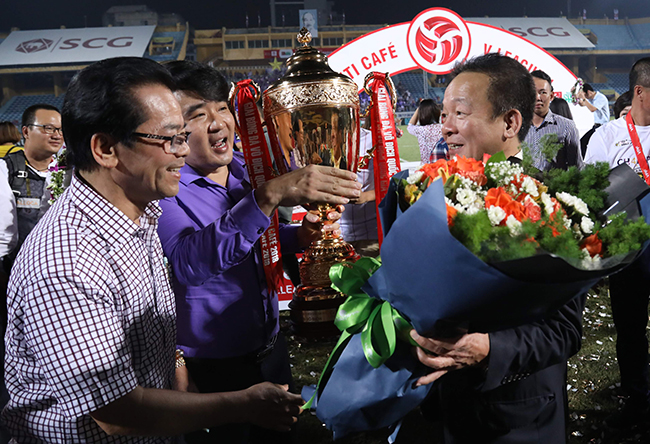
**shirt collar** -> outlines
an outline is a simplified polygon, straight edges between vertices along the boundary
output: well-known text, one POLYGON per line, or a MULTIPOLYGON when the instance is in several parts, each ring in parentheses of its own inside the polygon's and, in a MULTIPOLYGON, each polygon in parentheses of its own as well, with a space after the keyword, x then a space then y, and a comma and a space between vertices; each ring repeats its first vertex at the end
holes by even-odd
MULTIPOLYGON (((229 187, 233 184, 232 180, 236 181, 235 184, 245 181, 248 181, 248 175, 244 164, 243 155, 238 152, 234 152, 232 161, 228 166, 230 175, 229 173, 228 183, 229 187)), ((184 185, 187 186, 196 181, 202 180, 211 185, 221 186, 204 175, 186 163, 180 170, 181 176, 180 182, 184 185)))
POLYGON ((549 108, 548 112, 544 118, 542 122, 538 128, 541 128, 546 125, 554 125, 557 123, 556 120, 556 116, 549 108))
POLYGON ((90 221, 96 232, 110 244, 119 244, 143 231, 147 231, 156 228, 158 219, 162 213, 161 209, 157 201, 151 202, 147 205, 142 216, 140 216, 140 225, 136 224, 121 211, 102 196, 87 183, 75 173, 70 184, 70 198, 72 202, 90 221))

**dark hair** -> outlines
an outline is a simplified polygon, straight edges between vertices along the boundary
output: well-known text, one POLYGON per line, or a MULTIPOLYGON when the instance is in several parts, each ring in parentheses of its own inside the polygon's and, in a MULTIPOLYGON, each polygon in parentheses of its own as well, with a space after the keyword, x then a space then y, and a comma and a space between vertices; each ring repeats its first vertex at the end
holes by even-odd
POLYGON ((594 88, 589 84, 587 83, 586 82, 583 86, 583 91, 588 92, 595 92, 594 88))
POLYGON ((531 76, 535 78, 538 78, 547 81, 550 87, 551 91, 553 91, 552 80, 550 76, 548 74, 541 70, 536 70, 532 72, 531 71, 531 76))
POLYGON ((567 102, 563 98, 555 97, 550 103, 550 108, 553 113, 567 118, 573 120, 572 114, 569 106, 567 102))
POLYGON ((53 105, 47 104, 36 104, 30 106, 24 111, 22 116, 21 127, 28 126, 34 124, 35 120, 35 115, 38 110, 43 110, 54 111, 60 113, 59 109, 53 105))
POLYGON ((440 115, 440 109, 432 99, 425 99, 420 102, 418 110, 418 120, 419 124, 423 126, 438 123, 440 115))
POLYGON ((162 85, 174 91, 174 83, 167 70, 152 60, 135 57, 119 57, 104 60, 91 64, 74 76, 67 90, 62 113, 62 123, 70 163, 80 170, 91 171, 98 167, 90 149, 90 141, 94 134, 102 133, 110 136, 127 146, 132 146, 131 133, 140 125, 148 119, 141 103, 134 99, 134 89, 147 85, 162 85))
POLYGON ((222 102, 227 102, 230 87, 224 76, 216 69, 204 64, 194 61, 174 61, 164 65, 172 76, 176 85, 176 89, 191 93, 207 101, 222 102))
POLYGON ((615 119, 618 119, 621 112, 626 106, 631 106, 632 100, 632 95, 631 91, 627 91, 619 96, 615 102, 613 109, 614 111, 614 115, 615 119))
POLYGON ((464 72, 485 74, 491 80, 487 92, 487 99, 492 104, 493 112, 493 120, 507 112, 514 109, 519 111, 522 116, 522 125, 518 134, 519 141, 523 141, 531 126, 536 98, 535 86, 531 75, 520 63, 509 57, 494 53, 484 55, 474 58, 456 66, 451 74, 452 79, 464 72))
POLYGON ((650 87, 650 57, 646 57, 636 61, 631 70, 629 74, 629 91, 633 91, 634 87, 638 85, 645 87, 650 87))
POLYGON ((6 121, 2 121, 0 124, 0 144, 14 143, 18 143, 21 139, 21 133, 12 122, 6 121))

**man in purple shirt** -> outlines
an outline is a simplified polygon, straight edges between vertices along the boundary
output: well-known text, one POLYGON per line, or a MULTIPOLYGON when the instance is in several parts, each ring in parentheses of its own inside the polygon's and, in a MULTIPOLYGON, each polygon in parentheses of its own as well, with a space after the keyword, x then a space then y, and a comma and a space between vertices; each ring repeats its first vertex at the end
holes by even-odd
MULTIPOLYGON (((191 151, 182 170, 178 196, 160 201, 163 212, 160 220, 159 233, 165 254, 172 267, 178 318, 178 347, 184 350, 190 376, 200 392, 237 390, 262 381, 290 383, 291 377, 286 346, 279 332, 277 294, 268 292, 258 240, 270 223, 270 217, 279 205, 292 206, 313 201, 324 201, 342 205, 360 194, 355 174, 334 168, 310 166, 276 178, 253 191, 250 185, 242 154, 233 152, 235 122, 227 106, 228 84, 218 71, 196 62, 178 61, 167 65, 177 85, 176 93, 187 127, 191 151)), ((222 427, 209 433, 189 435, 185 440, 192 442, 287 442, 288 436, 274 436, 251 425, 222 427)), ((301 227, 281 226, 279 234, 283 252, 295 252, 308 245, 319 233, 319 226, 310 214, 301 227)))
POLYGON ((250 421, 277 430, 288 430, 297 418, 302 402, 301 397, 286 392, 286 388, 266 383, 238 392, 199 394, 172 390, 176 376, 187 372, 182 360, 174 358, 176 339, 175 305, 156 228, 161 211, 156 201, 178 193, 179 171, 189 150, 182 111, 172 91, 174 83, 168 72, 152 60, 132 57, 106 59, 82 69, 70 82, 61 114, 69 156, 75 171, 72 183, 29 234, 13 266, 8 295, 8 317, 5 379, 11 398, 1 418, 13 435, 12 443, 172 443, 172 436, 221 424, 250 421))

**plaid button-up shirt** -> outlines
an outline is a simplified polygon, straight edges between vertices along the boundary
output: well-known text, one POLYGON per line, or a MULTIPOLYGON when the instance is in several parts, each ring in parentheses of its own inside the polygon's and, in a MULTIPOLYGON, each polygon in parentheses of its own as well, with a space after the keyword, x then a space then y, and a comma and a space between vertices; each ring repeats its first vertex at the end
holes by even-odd
POLYGON ((56 202, 32 232, 23 246, 12 271, 8 293, 8 325, 5 338, 6 346, 5 380, 11 399, 3 413, 3 418, 18 443, 53 442, 168 442, 164 439, 107 436, 88 414, 127 394, 137 386, 171 389, 174 375, 175 325, 175 303, 163 262, 163 254, 156 228, 161 211, 157 203, 149 204, 137 224, 76 177, 70 187, 56 202))
POLYGON ((541 152, 540 141, 543 136, 549 134, 557 134, 559 143, 563 146, 564 153, 568 166, 576 165, 580 169, 583 165, 583 160, 580 145, 579 133, 574 121, 558 115, 549 110, 542 123, 537 127, 532 123, 524 142, 527 143, 530 147, 533 158, 533 166, 540 170, 545 171, 553 166, 546 160, 541 152))

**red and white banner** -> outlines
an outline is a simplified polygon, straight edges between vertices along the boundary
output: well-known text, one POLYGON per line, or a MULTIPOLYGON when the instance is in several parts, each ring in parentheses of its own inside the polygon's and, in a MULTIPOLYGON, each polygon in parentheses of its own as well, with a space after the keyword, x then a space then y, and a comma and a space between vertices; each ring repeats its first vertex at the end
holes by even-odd
POLYGON ((132 26, 130 27, 116 27, 44 30, 36 31, 13 31, 0 45, 0 66, 92 62, 114 57, 129 56, 142 57, 155 30, 155 26, 132 26))
MULTIPOLYGON (((260 115, 256 103, 257 98, 254 94, 253 80, 244 80, 237 83, 236 90, 238 122, 242 144, 242 149, 252 188, 256 189, 273 178, 273 169, 269 150, 263 130, 260 115)), ((262 256, 262 260, 268 287, 270 291, 278 291, 283 282, 283 271, 281 259, 281 251, 279 237, 279 223, 277 211, 274 211, 271 217, 270 225, 260 238, 260 245, 262 256)))
MULTIPOLYGON (((433 74, 444 75, 450 72, 457 63, 469 58, 493 52, 497 52, 515 59, 532 72, 537 69, 545 71, 552 79, 555 92, 565 99, 570 99, 570 90, 576 82, 576 76, 558 60, 544 49, 515 33, 488 24, 466 21, 454 12, 444 8, 431 8, 420 13, 410 22, 392 25, 364 35, 341 47, 329 56, 329 65, 336 71, 347 75, 355 81, 361 91, 366 76, 373 71, 386 72, 391 76, 415 69, 422 69, 433 74)), ((593 126, 593 115, 587 108, 571 105, 571 110, 580 133, 584 133, 593 126)))
MULTIPOLYGON (((375 149, 374 162, 374 183, 377 217, 379 221, 379 204, 387 194, 391 177, 401 171, 394 117, 394 112, 391 94, 395 94, 395 90, 389 93, 387 86, 388 79, 385 74, 375 72, 365 86, 371 93, 371 104, 370 113, 373 145, 375 149)), ((381 224, 377 224, 379 245, 383 240, 383 235, 381 224)))

